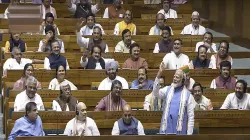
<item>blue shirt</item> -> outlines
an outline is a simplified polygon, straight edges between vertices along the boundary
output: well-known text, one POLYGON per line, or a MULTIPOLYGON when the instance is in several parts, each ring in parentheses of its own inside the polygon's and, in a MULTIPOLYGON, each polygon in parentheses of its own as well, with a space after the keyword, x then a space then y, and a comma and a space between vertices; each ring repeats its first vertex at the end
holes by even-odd
POLYGON ((15 140, 17 136, 45 136, 45 134, 43 130, 41 118, 38 115, 37 118, 35 121, 31 121, 25 116, 23 117, 22 117, 15 121, 14 127, 13 128, 8 138, 8 140, 15 140))
MULTIPOLYGON (((153 89, 154 81, 150 80, 145 80, 145 82, 146 84, 140 89, 145 90, 152 90, 153 89)), ((131 89, 139 89, 139 81, 138 80, 134 80, 131 85, 131 89)))

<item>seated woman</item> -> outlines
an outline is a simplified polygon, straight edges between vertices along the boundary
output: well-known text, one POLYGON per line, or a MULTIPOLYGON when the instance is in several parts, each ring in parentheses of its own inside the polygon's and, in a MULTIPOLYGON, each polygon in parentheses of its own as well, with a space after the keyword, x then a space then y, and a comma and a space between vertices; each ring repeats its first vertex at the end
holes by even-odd
POLYGON ((45 28, 45 32, 46 34, 45 39, 41 40, 39 44, 39 47, 38 52, 48 52, 50 53, 52 49, 52 45, 51 47, 52 42, 57 41, 60 47, 61 48, 60 53, 65 53, 64 44, 62 40, 56 37, 55 30, 54 26, 50 25, 47 25, 45 28))
MULTIPOLYGON (((31 63, 27 63, 24 67, 23 75, 19 80, 15 82, 13 89, 14 90, 25 90, 26 82, 26 81, 29 76, 33 76, 34 67, 33 66, 31 63)), ((39 82, 37 82, 37 89, 41 89, 41 83, 39 82)))
POLYGON ((53 110, 58 111, 75 111, 76 103, 77 105, 78 101, 75 97, 73 97, 71 92, 71 88, 68 82, 67 81, 63 81, 60 85, 60 95, 54 100, 53 101, 52 106, 53 110))
POLYGON ((54 27, 55 31, 56 36, 57 35, 61 35, 60 34, 59 30, 57 26, 54 22, 54 18, 53 14, 49 12, 50 13, 46 13, 45 18, 45 19, 42 23, 40 27, 40 34, 45 35, 46 35, 45 32, 45 27, 48 25, 52 25, 54 27))
POLYGON ((65 82, 63 81, 67 81, 70 86, 71 90, 77 90, 77 87, 71 82, 66 79, 65 80, 66 68, 65 70, 64 66, 60 65, 56 68, 56 75, 54 79, 52 79, 49 85, 48 89, 55 90, 60 90, 60 83, 65 82))
POLYGON ((12 49, 15 47, 21 48, 20 49, 21 52, 26 52, 27 50, 27 46, 25 42, 25 41, 20 38, 20 34, 18 33, 11 33, 10 40, 6 41, 5 48, 4 52, 7 53, 12 52, 12 49))
POLYGON ((190 61, 189 68, 192 69, 203 69, 212 68, 212 65, 209 59, 207 59, 207 50, 208 48, 206 46, 202 45, 200 47, 199 45, 198 52, 198 56, 192 60, 190 61))

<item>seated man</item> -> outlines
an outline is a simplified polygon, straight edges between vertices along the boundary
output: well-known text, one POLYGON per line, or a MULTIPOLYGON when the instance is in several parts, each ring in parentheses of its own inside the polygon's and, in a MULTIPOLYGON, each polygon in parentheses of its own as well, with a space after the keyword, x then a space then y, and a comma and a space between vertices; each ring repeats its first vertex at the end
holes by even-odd
POLYGON ((100 133, 95 122, 92 118, 88 117, 87 116, 87 109, 86 105, 82 102, 79 102, 76 106, 75 108, 76 116, 68 122, 64 131, 64 135, 73 136, 100 136, 100 133))
POLYGON ((124 29, 122 32, 122 41, 118 42, 118 43, 115 48, 115 52, 118 52, 129 53, 130 47, 131 44, 135 42, 135 40, 134 42, 131 38, 131 31, 128 29, 124 29))
POLYGON ((171 31, 170 27, 166 26, 165 25, 162 29, 162 35, 161 33, 162 38, 159 42, 155 44, 155 47, 153 53, 170 53, 173 49, 173 42, 171 38, 170 39, 171 35, 171 31))
POLYGON ((123 108, 127 103, 124 99, 121 98, 122 92, 122 84, 119 80, 116 80, 112 81, 111 91, 110 94, 109 94, 101 99, 99 103, 96 105, 95 110, 96 111, 121 111, 123 108))
POLYGON ((235 84, 237 80, 236 78, 230 76, 231 72, 231 63, 228 61, 222 61, 220 64, 220 75, 215 79, 213 79, 212 83, 211 81, 211 85, 210 88, 214 88, 215 89, 219 88, 226 89, 233 89, 235 88, 235 84))
POLYGON ((145 59, 141 57, 140 56, 140 48, 138 44, 136 43, 134 43, 130 45, 130 58, 129 58, 124 62, 123 67, 125 69, 137 69, 143 66, 143 67, 148 68, 148 64, 146 60, 147 59, 145 59))
POLYGON ((123 117, 119 119, 119 120, 115 122, 112 131, 112 135, 145 135, 143 126, 140 121, 136 119, 136 118, 132 116, 132 113, 130 105, 126 104, 123 108, 123 117))
POLYGON ((131 89, 139 89, 148 90, 152 90, 153 88, 153 83, 155 83, 151 80, 148 80, 147 69, 144 67, 140 67, 138 70, 138 78, 132 82, 131 89))
POLYGON ((86 25, 81 28, 80 30, 80 34, 81 36, 86 35, 92 35, 93 33, 94 26, 95 27, 97 26, 100 27, 102 34, 106 34, 105 33, 101 25, 97 23, 94 22, 96 22, 95 15, 92 13, 91 13, 87 15, 86 18, 86 25))
POLYGON ((60 51, 61 53, 65 53, 64 42, 60 39, 56 37, 56 33, 55 28, 53 25, 47 25, 45 28, 45 32, 46 34, 45 39, 41 40, 39 43, 38 53, 39 52, 49 52, 49 54, 52 50, 52 42, 56 42, 58 43, 60 47, 60 51))
POLYGON ((8 140, 15 140, 17 136, 45 136, 45 134, 43 130, 42 121, 38 114, 37 104, 34 102, 29 102, 25 105, 25 109, 26 115, 16 120, 13 128, 8 138, 8 140))
POLYGON ((105 64, 105 68, 107 72, 105 73, 109 76, 103 80, 102 81, 99 86, 98 89, 99 90, 110 90, 111 88, 112 82, 115 80, 119 80, 122 84, 123 89, 128 89, 129 85, 128 87, 128 82, 124 78, 117 75, 118 69, 118 63, 114 61, 111 61, 105 64))
POLYGON ((66 2, 68 6, 69 11, 73 13, 74 14, 74 18, 86 18, 88 14, 92 13, 95 14, 99 11, 99 8, 100 0, 97 0, 96 5, 91 5, 89 1, 87 0, 80 0, 80 3, 75 4, 74 2, 73 4, 71 0, 66 0, 66 2))
POLYGON ((190 70, 188 65, 184 66, 180 68, 186 75, 186 79, 185 83, 184 83, 186 87, 188 90, 192 90, 193 84, 195 83, 194 79, 190 77, 190 70))
POLYGON ((44 68, 47 69, 55 69, 60 65, 64 66, 64 69, 65 67, 68 71, 69 67, 68 62, 66 58, 60 54, 60 51, 61 47, 58 42, 59 41, 51 41, 52 52, 51 53, 48 57, 45 57, 44 62, 44 68))
POLYGON ((198 12, 196 11, 195 10, 192 14, 191 18, 192 22, 191 24, 185 26, 181 33, 183 35, 189 34, 190 35, 203 35, 207 32, 205 28, 204 27, 200 25, 200 17, 198 12))
POLYGON ((102 29, 98 26, 93 27, 93 31, 92 36, 94 37, 90 38, 86 38, 81 35, 80 31, 83 25, 84 25, 84 21, 80 19, 79 18, 77 25, 77 44, 82 48, 84 48, 90 51, 92 48, 93 47, 98 45, 99 46, 102 48, 102 52, 109 52, 108 46, 104 40, 102 40, 102 29))
POLYGON ((220 43, 218 50, 218 52, 216 54, 212 55, 210 60, 211 60, 212 69, 219 69, 220 67, 220 63, 223 61, 228 61, 232 64, 230 65, 233 65, 233 61, 231 56, 228 54, 229 50, 229 45, 228 41, 224 40, 223 39, 220 43))
POLYGON ((53 101, 52 106, 53 110, 58 111, 75 111, 76 103, 77 105, 78 101, 73 95, 72 97, 72 93, 71 88, 68 82, 67 81, 63 81, 65 82, 60 83, 60 95, 54 100, 53 101))
POLYGON ((208 59, 207 58, 207 52, 208 48, 204 45, 200 45, 198 49, 198 56, 192 60, 190 61, 189 68, 192 69, 205 69, 212 68, 212 65, 210 60, 208 59))
POLYGON ((105 9, 104 13, 103 18, 108 18, 112 19, 117 18, 123 18, 123 15, 125 12, 124 8, 121 6, 122 2, 122 0, 114 0, 113 5, 110 6, 106 8, 105 9))
MULTIPOLYGON (((145 99, 144 103, 143 108, 148 111, 158 111, 162 110, 162 106, 164 106, 164 102, 162 102, 162 100, 154 96, 152 92, 146 96, 145 99)), ((159 82, 160 88, 165 87, 165 77, 161 76, 159 79, 159 82)))
POLYGON ((53 14, 49 12, 50 13, 46 13, 45 18, 45 19, 40 26, 40 34, 42 35, 46 35, 45 28, 47 25, 50 25, 54 27, 55 31, 55 35, 60 35, 59 29, 55 23, 54 22, 54 18, 53 14))
POLYGON ((49 12, 53 14, 54 18, 57 18, 57 16, 55 8, 54 9, 51 5, 51 0, 42 0, 43 4, 42 3, 41 8, 42 18, 45 19, 45 17, 46 13, 50 13, 49 12))
MULTIPOLYGON (((166 18, 165 20, 164 14, 160 13, 159 12, 156 16, 156 25, 152 27, 151 28, 149 32, 149 35, 162 35, 162 31, 165 26, 166 18)), ((171 35, 173 35, 173 31, 172 31, 171 27, 169 27, 171 31, 171 33, 170 31, 171 35)))
POLYGON ((235 83, 235 92, 233 93, 228 94, 223 104, 220 109, 232 109, 245 110, 249 110, 250 108, 250 97, 249 93, 245 93, 247 92, 247 84, 244 80, 240 80, 235 83))
POLYGON ((203 41, 197 42, 195 50, 195 52, 199 52, 198 51, 199 46, 203 45, 207 47, 207 52, 209 53, 213 53, 217 52, 217 48, 215 43, 213 43, 213 34, 210 32, 206 32, 203 36, 203 41))
POLYGON ((27 78, 25 90, 18 94, 15 99, 14 106, 14 111, 25 111, 25 107, 28 102, 35 102, 37 106, 38 110, 43 110, 45 109, 43 103, 43 102, 39 94, 37 94, 37 79, 36 79, 32 76, 30 76, 27 78))
POLYGON ((131 11, 130 10, 126 10, 124 17, 123 15, 124 20, 116 24, 114 30, 114 35, 121 35, 123 30, 128 29, 131 31, 132 35, 136 35, 136 26, 133 22, 132 24, 133 15, 131 11))
POLYGON ((192 93, 194 97, 194 108, 195 106, 194 110, 213 110, 212 104, 210 99, 206 98, 203 94, 203 88, 201 84, 197 82, 195 83, 194 84, 192 88, 192 93))
POLYGON ((163 9, 162 9, 157 13, 162 13, 165 17, 165 19, 172 18, 177 18, 177 12, 175 10, 171 9, 171 4, 172 0, 162 0, 163 9))
POLYGON ((8 41, 7 40, 5 44, 4 51, 5 53, 12 52, 12 51, 14 47, 18 47, 19 48, 21 52, 26 52, 27 50, 27 45, 25 41, 20 38, 20 35, 22 34, 18 33, 12 33, 10 35, 10 39, 8 41))
POLYGON ((163 59, 163 63, 164 63, 167 69, 178 69, 184 66, 189 64, 189 57, 186 55, 182 53, 181 52, 182 44, 182 40, 180 39, 176 39, 174 40, 173 51, 171 53, 167 53, 164 57, 163 59))

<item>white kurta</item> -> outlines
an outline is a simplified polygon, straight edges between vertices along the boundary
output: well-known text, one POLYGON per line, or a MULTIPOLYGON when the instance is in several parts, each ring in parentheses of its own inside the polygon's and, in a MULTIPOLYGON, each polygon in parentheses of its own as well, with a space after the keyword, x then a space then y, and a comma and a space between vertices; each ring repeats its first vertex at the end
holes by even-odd
MULTIPOLYGON (((77 4, 72 3, 72 7, 67 9, 74 14, 75 14, 77 6, 75 5, 77 4)), ((91 10, 93 14, 96 14, 99 10, 96 8, 97 4, 95 5, 91 5, 91 10)))
POLYGON ((212 110, 213 108, 212 107, 211 100, 202 95, 200 101, 198 102, 194 101, 196 100, 193 101, 195 109, 196 110, 212 110))
POLYGON ((16 96, 14 104, 14 111, 25 111, 25 107, 27 103, 31 102, 35 102, 37 105, 37 109, 39 110, 43 110, 45 109, 43 103, 43 102, 39 94, 36 93, 34 97, 34 98, 31 99, 27 96, 26 91, 25 89, 24 91, 23 91, 16 96))
POLYGON ((85 127, 86 123, 78 120, 76 120, 76 118, 71 119, 67 124, 65 129, 64 131, 64 135, 73 136, 73 134, 75 130, 76 129, 78 133, 78 136, 80 136, 84 129, 85 131, 85 135, 88 136, 100 136, 100 133, 95 122, 92 118, 86 117, 86 119, 87 125, 85 130, 85 127))
POLYGON ((102 26, 99 24, 95 24, 92 29, 90 28, 86 25, 81 28, 80 31, 81 36, 84 35, 92 35, 93 31, 93 28, 96 26, 100 27, 101 29, 102 34, 104 35, 105 33, 102 26))
MULTIPOLYGON (((55 90, 60 90, 60 84, 56 78, 55 78, 51 80, 49 85, 48 89, 55 90)), ((71 90, 77 90, 77 87, 71 82, 66 79, 63 80, 67 82, 68 82, 70 86, 71 90)))
POLYGON ((189 90, 192 90, 193 84, 194 86, 195 80, 192 78, 190 78, 190 82, 188 86, 189 87, 185 87, 189 90))
MULTIPOLYGON (((119 41, 115 47, 115 51, 113 52, 120 52, 125 53, 129 53, 130 47, 125 44, 123 40, 120 41, 120 43, 119 41)), ((136 41, 131 40, 131 44, 132 44, 136 41)))
POLYGON ((242 99, 241 100, 237 98, 235 93, 231 93, 228 95, 227 96, 223 104, 220 109, 234 109, 245 110, 249 110, 250 108, 250 94, 246 93, 244 93, 244 95, 242 99))
POLYGON ((206 30, 203 26, 199 25, 200 26, 196 29, 194 28, 192 24, 188 24, 190 25, 186 25, 182 31, 181 34, 183 35, 187 35, 185 34, 190 35, 204 35, 206 32, 206 30))
MULTIPOLYGON (((204 43, 202 40, 201 42, 197 42, 195 50, 195 52, 199 52, 198 51, 199 46, 204 45, 204 43)), ((211 46, 214 52, 217 52, 217 48, 215 43, 211 43, 213 44, 211 46)), ((208 48, 207 53, 211 53, 210 48, 209 50, 208 48)))
POLYGON ((164 56, 163 61, 167 69, 178 69, 186 65, 189 65, 189 57, 186 55, 182 53, 178 56, 176 56, 176 55, 173 51, 170 53, 168 53, 164 56))
POLYGON ((20 64, 15 60, 17 59, 12 58, 8 58, 5 62, 3 66, 3 71, 14 69, 12 70, 23 70, 25 65, 28 63, 32 63, 32 60, 30 59, 25 58, 21 58, 20 64))
MULTIPOLYGON (((118 122, 117 120, 114 124, 112 131, 112 135, 120 135, 120 130, 119 129, 118 122)), ((138 135, 145 135, 143 126, 139 120, 138 121, 137 129, 138 131, 138 135)))
POLYGON ((167 13, 163 10, 165 9, 161 9, 161 10, 157 12, 160 13, 164 15, 165 17, 165 19, 172 18, 178 18, 177 13, 175 10, 171 9, 169 9, 169 11, 167 13))
MULTIPOLYGON (((52 109, 56 111, 62 111, 61 107, 57 101, 55 100, 53 100, 52 105, 52 109)), ((66 111, 70 111, 69 108, 68 104, 66 104, 66 111)), ((77 102, 78 104, 78 101, 77 102)))
POLYGON ((115 80, 119 80, 122 84, 122 89, 129 89, 128 82, 123 77, 117 76, 116 77, 114 80, 110 80, 109 77, 108 77, 103 80, 102 81, 99 86, 98 89, 99 90, 111 90, 111 86, 113 81, 115 80))
MULTIPOLYGON (((109 12, 108 7, 106 8, 105 9, 104 13, 103 18, 109 18, 109 12)), ((119 14, 119 18, 123 18, 123 14, 119 14)))

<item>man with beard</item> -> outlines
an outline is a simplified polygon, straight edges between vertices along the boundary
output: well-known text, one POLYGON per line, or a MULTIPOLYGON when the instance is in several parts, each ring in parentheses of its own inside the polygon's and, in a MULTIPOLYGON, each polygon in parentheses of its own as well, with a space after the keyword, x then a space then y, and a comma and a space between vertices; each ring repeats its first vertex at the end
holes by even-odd
POLYGON ((101 28, 102 34, 106 34, 105 33, 101 25, 97 23, 95 23, 95 15, 91 13, 87 15, 86 20, 86 25, 81 28, 80 31, 81 36, 86 35, 92 35, 93 33, 93 28, 97 26, 101 28))
POLYGON ((220 109, 232 109, 245 110, 249 110, 250 108, 250 96, 247 92, 247 84, 244 80, 240 80, 235 83, 235 92, 228 95, 227 96, 223 104, 220 109))
POLYGON ((141 57, 140 56, 140 48, 138 44, 136 43, 134 43, 130 45, 130 58, 129 58, 124 62, 123 67, 125 69, 140 69, 138 68, 143 67, 148 68, 148 64, 146 60, 147 59, 145 59, 141 57))
POLYGON ((105 64, 106 74, 109 76, 103 80, 102 81, 99 86, 98 89, 99 90, 110 90, 111 88, 112 82, 115 80, 117 80, 122 83, 122 89, 128 89, 129 85, 128 87, 128 82, 124 78, 117 75, 118 69, 118 62, 114 61, 111 61, 105 64))
POLYGON ((206 98, 203 94, 203 88, 201 84, 197 82, 195 83, 194 84, 192 88, 192 96, 193 94, 195 101, 194 99, 194 104, 195 110, 213 110, 212 104, 210 99, 206 98))
POLYGON ((153 88, 153 83, 155 83, 151 80, 148 80, 147 71, 148 70, 144 67, 140 67, 138 70, 138 78, 132 82, 131 89, 137 89, 148 90, 152 90, 153 88))
POLYGON ((189 65, 189 57, 186 55, 182 53, 181 52, 182 44, 182 40, 180 39, 175 39, 173 45, 173 51, 170 53, 168 53, 164 56, 163 61, 163 62, 167 69, 178 69, 186 65, 189 65))
POLYGON ((87 109, 86 105, 82 102, 79 102, 75 108, 76 116, 68 122, 64 131, 64 135, 73 136, 100 136, 100 133, 95 122, 92 118, 88 117, 87 116, 87 109))
MULTIPOLYGON (((152 27, 151 28, 149 32, 149 35, 162 35, 162 30, 163 30, 165 26, 165 22, 166 20, 163 14, 162 13, 158 13, 156 16, 156 25, 152 27)), ((173 35, 173 33, 171 27, 169 27, 171 31, 171 35, 173 35)))
POLYGON ((208 53, 212 53, 217 52, 217 48, 215 43, 213 43, 213 34, 210 32, 206 32, 203 36, 203 41, 197 42, 195 50, 195 52, 198 52, 198 48, 202 45, 205 45, 203 46, 207 47, 207 51, 208 53))
POLYGON ((60 65, 61 65, 68 70, 69 68, 68 62, 66 58, 60 54, 61 46, 60 46, 58 41, 51 41, 51 44, 52 50, 49 56, 45 57, 44 62, 44 68, 47 69, 55 69, 60 65))
POLYGON ((177 12, 175 10, 171 9, 171 4, 172 0, 162 0, 161 2, 163 6, 163 10, 162 8, 158 13, 160 13, 164 15, 165 17, 165 19, 172 18, 177 18, 177 12))
POLYGON ((162 29, 162 35, 161 33, 162 38, 159 42, 155 44, 155 47, 153 53, 170 53, 173 49, 173 42, 170 38, 171 34, 171 28, 167 26, 164 26, 162 29))
POLYGON ((204 35, 206 33, 206 29, 202 26, 200 24, 200 17, 198 12, 196 11, 195 10, 192 14, 191 19, 192 23, 188 25, 185 26, 181 33, 183 35, 187 35, 185 34, 192 35, 204 35))
POLYGON ((100 0, 97 0, 96 5, 91 5, 88 0, 80 0, 80 3, 76 4, 72 3, 72 1, 70 0, 66 0, 68 7, 69 11, 73 13, 74 14, 74 18, 86 18, 88 14, 92 13, 95 14, 99 11, 99 8, 100 0))
POLYGON ((132 35, 136 35, 136 26, 133 22, 132 24, 133 15, 131 11, 130 10, 126 10, 125 13, 124 17, 123 15, 124 20, 116 24, 114 30, 114 35, 121 35, 123 30, 128 29, 131 31, 132 35))
POLYGON ((44 107, 43 102, 39 94, 37 94, 37 79, 32 76, 29 76, 27 79, 26 83, 25 90, 18 94, 15 99, 14 106, 14 111, 25 111, 25 107, 27 103, 31 102, 35 102, 38 109, 39 110, 44 110, 44 107))
POLYGON ((175 73, 173 79, 173 83, 169 86, 160 89, 159 80, 165 67, 164 63, 161 63, 160 68, 157 75, 154 83, 153 94, 155 96, 161 99, 165 100, 166 104, 163 107, 163 112, 160 129, 160 133, 168 135, 168 134, 187 135, 192 135, 193 131, 194 123, 194 106, 193 101, 194 99, 192 95, 184 85, 186 79, 186 75, 183 71, 178 69, 175 73))
POLYGON ((140 121, 136 119, 136 118, 132 116, 132 113, 130 105, 126 104, 123 108, 123 117, 119 119, 119 120, 115 122, 112 131, 112 135, 145 135, 143 126, 140 121))
POLYGON ((77 43, 79 46, 84 48, 90 51, 93 47, 98 45, 99 46, 102 48, 102 52, 109 52, 108 46, 104 40, 102 40, 102 29, 98 26, 94 26, 93 29, 92 38, 86 38, 81 35, 80 31, 82 27, 83 26, 85 21, 84 21, 81 19, 79 19, 77 23, 77 43))
POLYGON ((233 61, 231 56, 228 54, 229 48, 229 42, 225 40, 222 40, 220 43, 218 50, 218 52, 216 54, 212 55, 210 61, 211 61, 212 69, 219 69, 220 67, 220 63, 223 61, 228 61, 232 64, 230 65, 233 65, 233 61))
POLYGON ((119 111, 123 110, 124 106, 128 103, 123 99, 121 98, 122 92, 123 86, 122 88, 122 84, 119 80, 116 80, 112 81, 112 84, 110 90, 111 88, 111 92, 106 96, 102 98, 96 106, 95 109, 95 111, 119 111))
POLYGON ((105 9, 104 13, 103 18, 108 18, 112 19, 117 18, 123 18, 123 15, 125 12, 124 8, 121 6, 122 2, 122 0, 114 0, 113 5, 110 6, 105 9))
POLYGON ((45 136, 45 134, 43 130, 42 121, 38 114, 37 104, 34 102, 28 102, 25 106, 25 112, 26 112, 25 116, 22 117, 16 120, 13 128, 8 138, 8 140, 15 140, 17 136, 45 136))
POLYGON ((236 78, 230 76, 231 70, 231 63, 228 61, 224 61, 220 63, 220 75, 215 79, 213 79, 212 83, 211 81, 211 85, 210 88, 214 88, 215 89, 219 88, 226 89, 233 89, 235 88, 235 84, 237 80, 236 78))
POLYGON ((68 82, 67 81, 63 81, 60 85, 60 94, 54 101, 53 99, 52 106, 53 110, 58 111, 75 111, 76 103, 77 105, 78 101, 75 97, 73 97, 71 92, 71 88, 68 82))
POLYGON ((191 90, 193 86, 193 85, 195 82, 196 81, 192 78, 191 78, 190 74, 190 70, 188 65, 184 66, 180 68, 186 75, 186 78, 185 85, 188 90, 191 90))
POLYGON ((122 41, 118 42, 118 43, 115 48, 115 52, 118 52, 129 53, 130 49, 130 45, 135 42, 135 40, 134 42, 131 38, 131 31, 128 29, 126 29, 122 31, 122 41))

